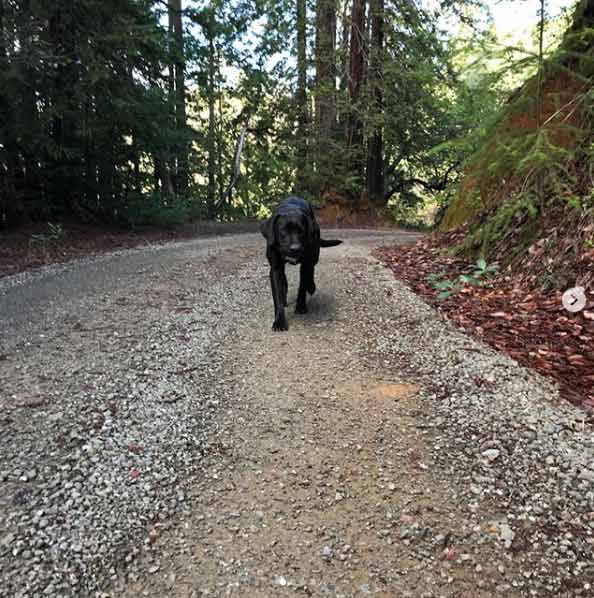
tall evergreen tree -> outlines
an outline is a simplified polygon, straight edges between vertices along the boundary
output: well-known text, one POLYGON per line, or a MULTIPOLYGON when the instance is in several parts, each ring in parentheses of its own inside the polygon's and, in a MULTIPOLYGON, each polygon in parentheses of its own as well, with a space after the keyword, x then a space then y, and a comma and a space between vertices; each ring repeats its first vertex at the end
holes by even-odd
POLYGON ((347 147, 349 154, 349 169, 358 186, 363 172, 363 158, 364 154, 363 141, 363 128, 360 101, 364 80, 365 47, 364 43, 366 22, 365 18, 366 0, 353 0, 351 15, 350 50, 349 73, 349 103, 347 137, 347 147))
POLYGON ((384 202, 383 126, 383 116, 384 105, 383 100, 384 30, 384 0, 370 0, 371 39, 370 56, 369 79, 371 112, 370 119, 366 178, 368 195, 373 201, 384 202))
POLYGON ((308 123, 307 86, 307 34, 306 0, 297 0, 296 10, 297 42, 297 91, 296 95, 297 107, 297 135, 296 144, 297 148, 296 181, 297 190, 303 192, 307 186, 307 178, 306 171, 308 163, 307 149, 308 123))
POLYGON ((316 157, 317 174, 321 189, 330 182, 334 169, 333 139, 336 132, 336 50, 337 4, 336 0, 317 0, 316 7, 316 33, 315 64, 316 68, 315 91, 316 157))
POLYGON ((176 127, 179 133, 180 140, 176 148, 176 186, 179 193, 186 194, 188 189, 188 150, 185 138, 187 134, 186 129, 187 124, 186 109, 185 66, 184 34, 182 4, 182 0, 170 0, 170 30, 173 36, 173 50, 172 70, 174 74, 176 127))

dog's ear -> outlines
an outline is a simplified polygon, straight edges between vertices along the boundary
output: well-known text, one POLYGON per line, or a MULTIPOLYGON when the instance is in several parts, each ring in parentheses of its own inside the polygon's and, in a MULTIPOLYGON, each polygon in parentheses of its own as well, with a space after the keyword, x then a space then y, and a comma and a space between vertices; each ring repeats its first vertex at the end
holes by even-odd
POLYGON ((270 240, 271 224, 272 218, 268 218, 267 220, 261 222, 260 225, 260 230, 262 235, 268 240, 270 240))
POLYGON ((304 228, 305 233, 305 237, 308 242, 311 237, 312 231, 312 220, 310 216, 305 212, 301 212, 301 221, 304 228))
POLYGON ((309 204, 310 210, 310 215, 307 219, 309 228, 309 234, 311 235, 311 239, 315 242, 319 241, 320 235, 320 228, 314 213, 313 208, 311 204, 309 204))
POLYGON ((275 216, 273 215, 265 221, 261 222, 260 227, 261 234, 266 238, 269 245, 274 247, 277 243, 276 226, 276 222, 278 219, 278 215, 275 216))

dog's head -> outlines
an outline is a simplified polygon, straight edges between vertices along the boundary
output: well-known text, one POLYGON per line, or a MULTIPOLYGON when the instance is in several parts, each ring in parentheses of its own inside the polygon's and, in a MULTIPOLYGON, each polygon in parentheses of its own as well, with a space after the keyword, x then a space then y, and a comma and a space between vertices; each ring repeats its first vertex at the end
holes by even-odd
POLYGON ((307 246, 311 235, 311 220, 306 213, 296 210, 275 214, 261 225, 261 231, 263 235, 267 240, 269 244, 277 249, 285 260, 292 264, 296 264, 300 262, 307 246))

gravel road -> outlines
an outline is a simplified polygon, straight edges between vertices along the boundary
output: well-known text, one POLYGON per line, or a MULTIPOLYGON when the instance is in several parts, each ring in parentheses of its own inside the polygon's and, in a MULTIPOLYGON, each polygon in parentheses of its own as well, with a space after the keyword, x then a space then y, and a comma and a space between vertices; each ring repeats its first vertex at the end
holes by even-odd
MULTIPOLYGON (((127 251, 3 279, 0 288, 0 597, 43 597, 358 596, 401 597, 594 596, 594 434, 585 414, 560 401, 552 385, 456 330, 370 257, 372 247, 414 239, 413 234, 364 231, 327 231, 326 237, 342 236, 344 245, 324 251, 317 276, 318 289, 305 316, 290 315, 288 333, 272 333, 272 306, 262 237, 252 234, 205 239, 127 251)), ((289 301, 295 301, 297 268, 289 269, 289 301)))

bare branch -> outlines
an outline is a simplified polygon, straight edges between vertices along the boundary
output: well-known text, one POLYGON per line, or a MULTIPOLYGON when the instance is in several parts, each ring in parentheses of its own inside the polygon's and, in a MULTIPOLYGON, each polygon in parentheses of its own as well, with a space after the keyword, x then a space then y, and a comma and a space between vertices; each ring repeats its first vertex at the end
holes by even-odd
POLYGON ((241 156, 245 142, 245 138, 247 131, 247 126, 244 125, 237 143, 234 162, 234 171, 229 185, 227 189, 220 197, 217 203, 215 204, 214 209, 215 215, 223 204, 231 200, 232 192, 240 176, 241 160, 241 156))

